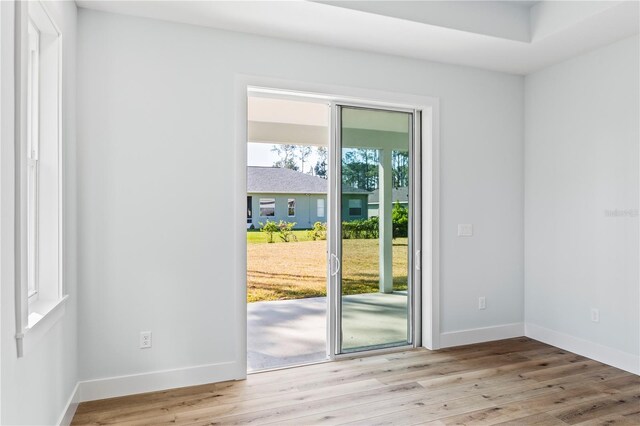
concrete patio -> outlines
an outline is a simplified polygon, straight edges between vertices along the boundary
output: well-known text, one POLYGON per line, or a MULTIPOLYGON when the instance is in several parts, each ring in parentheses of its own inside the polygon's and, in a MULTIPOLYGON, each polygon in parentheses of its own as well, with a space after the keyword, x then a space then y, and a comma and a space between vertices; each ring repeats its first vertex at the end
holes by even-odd
MULTIPOLYGON (((325 297, 302 299, 248 303, 248 370, 253 371, 326 360, 326 315, 327 303, 325 297)), ((389 294, 375 293, 345 296, 343 300, 343 346, 345 351, 362 347, 407 342, 407 292, 395 292, 389 294)))

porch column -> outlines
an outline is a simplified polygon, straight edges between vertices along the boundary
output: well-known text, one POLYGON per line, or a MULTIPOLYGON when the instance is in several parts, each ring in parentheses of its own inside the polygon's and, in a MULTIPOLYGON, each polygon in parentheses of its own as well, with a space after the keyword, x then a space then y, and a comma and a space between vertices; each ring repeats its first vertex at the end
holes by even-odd
POLYGON ((381 149, 379 152, 379 208, 378 212, 379 216, 379 273, 380 275, 379 288, 380 293, 389 293, 393 292, 392 253, 392 188, 393 184, 392 179, 392 151, 389 149, 381 149))

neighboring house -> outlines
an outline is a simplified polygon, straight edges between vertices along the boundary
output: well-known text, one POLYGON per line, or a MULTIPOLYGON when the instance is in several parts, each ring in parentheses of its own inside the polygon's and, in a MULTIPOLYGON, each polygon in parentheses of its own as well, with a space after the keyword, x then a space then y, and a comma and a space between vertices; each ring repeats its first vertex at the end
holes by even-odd
MULTIPOLYGON (((277 221, 296 222, 295 229, 301 229, 311 228, 316 221, 327 222, 327 197, 328 181, 320 177, 310 175, 289 169, 270 167, 257 167, 249 166, 247 170, 247 228, 253 225, 256 229, 268 220, 277 221)), ((368 218, 367 209, 369 192, 360 189, 344 186, 342 197, 342 221, 348 221, 368 218)))
MULTIPOLYGON (((396 202, 403 206, 408 208, 408 187, 402 187, 398 188, 392 188, 392 201, 395 206, 396 202)), ((377 189, 370 193, 368 200, 368 216, 371 217, 379 215, 378 211, 379 207, 379 190, 377 189)))

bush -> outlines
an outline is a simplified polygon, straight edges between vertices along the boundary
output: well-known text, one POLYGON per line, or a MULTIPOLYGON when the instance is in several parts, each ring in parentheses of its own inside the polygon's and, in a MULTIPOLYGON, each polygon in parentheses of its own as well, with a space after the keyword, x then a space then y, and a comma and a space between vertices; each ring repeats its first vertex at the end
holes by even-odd
POLYGON ((307 232, 309 239, 314 241, 319 240, 327 240, 327 224, 318 221, 314 223, 313 228, 307 232))
POLYGON ((379 234, 379 226, 378 217, 375 216, 368 219, 361 219, 342 223, 343 239, 371 239, 378 238, 379 234))
POLYGON ((293 234, 293 227, 297 224, 294 222, 285 222, 281 220, 277 224, 273 221, 267 220, 264 224, 261 222, 259 223, 261 227, 260 231, 267 233, 267 243, 274 243, 274 234, 278 234, 280 238, 283 242, 297 241, 297 237, 293 234))
POLYGON ((292 230, 296 223, 294 222, 285 222, 281 220, 278 225, 279 231, 279 236, 283 242, 297 241, 297 237, 293 234, 292 230))
POLYGON ((273 234, 279 232, 280 229, 276 223, 272 221, 268 220, 267 219, 266 223, 259 222, 260 226, 261 226, 260 230, 261 232, 265 232, 267 235, 267 242, 270 243, 274 243, 273 236, 273 234))
POLYGON ((408 209, 400 204, 399 202, 396 202, 393 207, 392 213, 393 233, 393 238, 402 237, 408 237, 408 209))
MULTIPOLYGON (((373 239, 379 237, 379 219, 376 215, 368 219, 361 219, 342 223, 343 239, 373 239)), ((408 209, 397 202, 393 205, 392 214, 392 222, 393 238, 408 236, 408 209)))

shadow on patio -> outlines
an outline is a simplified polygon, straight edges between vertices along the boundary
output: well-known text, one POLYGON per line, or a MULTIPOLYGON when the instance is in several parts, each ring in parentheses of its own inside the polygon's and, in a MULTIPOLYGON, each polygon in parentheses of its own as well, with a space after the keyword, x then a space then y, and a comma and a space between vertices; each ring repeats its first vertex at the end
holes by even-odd
MULTIPOLYGON (((326 313, 327 305, 325 297, 248 303, 248 370, 253 371, 326 360, 326 313)), ((343 300, 343 344, 345 349, 384 344, 404 342, 407 336, 407 301, 406 292, 395 292, 390 294, 373 293, 345 296, 343 300)))

